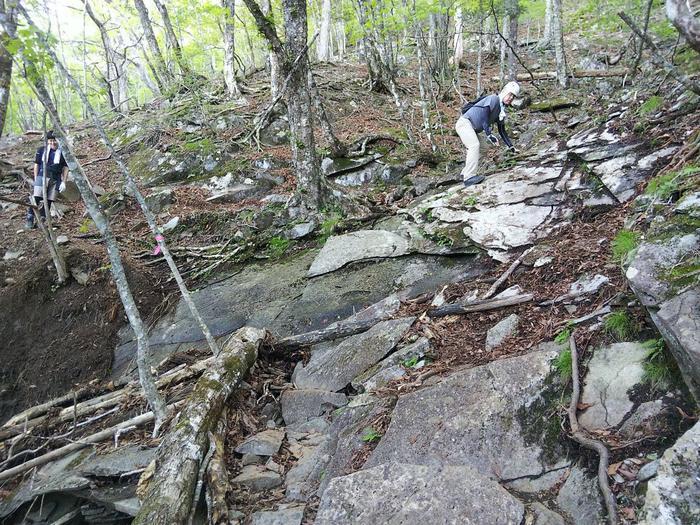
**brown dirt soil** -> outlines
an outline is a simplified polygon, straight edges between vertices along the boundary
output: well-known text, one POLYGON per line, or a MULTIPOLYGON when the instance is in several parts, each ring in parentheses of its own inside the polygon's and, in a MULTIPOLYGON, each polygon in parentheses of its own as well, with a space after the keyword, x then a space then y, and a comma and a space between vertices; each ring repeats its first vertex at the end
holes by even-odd
MULTIPOLYGON (((74 249, 68 256, 68 264, 89 271, 90 277, 86 286, 82 286, 71 280, 66 286, 56 287, 50 259, 40 259, 18 279, 18 284, 4 287, 0 299, 0 423, 22 409, 68 391, 75 385, 106 378, 111 371, 113 349, 116 343, 118 330, 123 326, 124 313, 109 272, 100 254, 74 249)), ((127 268, 127 274, 144 319, 163 299, 163 292, 157 279, 141 270, 134 272, 127 268)))

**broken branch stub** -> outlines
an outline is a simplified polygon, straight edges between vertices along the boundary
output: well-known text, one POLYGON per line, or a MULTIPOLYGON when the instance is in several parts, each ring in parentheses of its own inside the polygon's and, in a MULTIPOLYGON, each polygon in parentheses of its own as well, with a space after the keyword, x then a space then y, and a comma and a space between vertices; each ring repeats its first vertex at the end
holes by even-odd
POLYGON ((209 446, 209 432, 213 431, 227 399, 257 359, 258 351, 267 334, 266 330, 244 327, 235 332, 228 340, 216 360, 198 381, 184 408, 159 447, 154 460, 155 470, 146 487, 141 509, 133 521, 134 525, 172 525, 187 523, 193 502, 192 498, 198 479, 201 463, 209 446))

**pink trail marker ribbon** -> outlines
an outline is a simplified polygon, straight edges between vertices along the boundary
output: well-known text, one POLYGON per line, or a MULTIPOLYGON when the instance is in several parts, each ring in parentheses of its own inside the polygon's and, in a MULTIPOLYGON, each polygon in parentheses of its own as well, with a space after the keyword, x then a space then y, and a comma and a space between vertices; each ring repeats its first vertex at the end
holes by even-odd
MULTIPOLYGON (((153 252, 153 255, 159 255, 161 252, 161 248, 159 244, 157 244, 153 252)), ((155 240, 159 243, 163 241, 164 241, 164 237, 159 234, 155 236, 155 240)))

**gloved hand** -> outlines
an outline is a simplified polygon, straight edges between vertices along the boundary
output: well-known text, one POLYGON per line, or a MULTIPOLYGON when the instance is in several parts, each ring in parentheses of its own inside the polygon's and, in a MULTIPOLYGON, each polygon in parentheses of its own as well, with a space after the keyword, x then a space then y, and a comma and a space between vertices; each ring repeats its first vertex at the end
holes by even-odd
POLYGON ((520 150, 518 149, 514 146, 510 146, 509 149, 511 153, 515 154, 520 153, 520 150))
POLYGON ((488 134, 487 139, 492 145, 497 146, 498 146, 499 143, 497 138, 493 135, 489 135, 488 134))
POLYGON ((66 188, 66 182, 64 181, 63 180, 59 186, 59 193, 62 193, 66 188))

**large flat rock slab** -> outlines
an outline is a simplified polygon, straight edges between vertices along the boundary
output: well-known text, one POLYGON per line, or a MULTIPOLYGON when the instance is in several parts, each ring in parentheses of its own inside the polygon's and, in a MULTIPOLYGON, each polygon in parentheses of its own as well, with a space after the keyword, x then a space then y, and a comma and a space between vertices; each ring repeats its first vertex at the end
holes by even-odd
POLYGON ((550 446, 545 436, 552 431, 548 407, 560 393, 556 373, 551 372, 551 362, 558 354, 558 347, 553 346, 522 356, 502 360, 454 374, 436 385, 400 397, 395 408, 387 431, 365 465, 369 467, 397 462, 425 465, 468 465, 487 475, 506 481, 526 477, 536 478, 559 468, 564 464, 562 451, 550 446))
POLYGON ((393 232, 382 230, 362 230, 329 238, 310 267, 307 275, 311 277, 334 271, 344 266, 350 262, 373 258, 400 257, 409 253, 410 247, 409 240, 393 232))
POLYGON ((698 475, 700 462, 700 423, 697 423, 680 438, 674 446, 666 450, 659 463, 657 476, 649 481, 643 513, 644 517, 639 523, 643 525, 684 525, 694 523, 700 523, 700 476, 698 475))
POLYGON ((393 349, 413 323, 416 318, 410 317, 380 322, 366 332, 350 337, 322 352, 314 353, 306 367, 298 366, 294 373, 292 380, 300 389, 317 389, 329 391, 337 391, 343 388, 360 374, 379 361, 393 349))
POLYGON ((417 524, 422 523, 476 525, 519 524, 523 520, 524 506, 497 483, 485 477, 472 468, 464 466, 425 466, 391 463, 337 478, 331 481, 321 500, 315 525, 391 524, 417 524))

